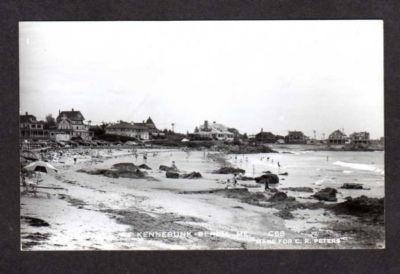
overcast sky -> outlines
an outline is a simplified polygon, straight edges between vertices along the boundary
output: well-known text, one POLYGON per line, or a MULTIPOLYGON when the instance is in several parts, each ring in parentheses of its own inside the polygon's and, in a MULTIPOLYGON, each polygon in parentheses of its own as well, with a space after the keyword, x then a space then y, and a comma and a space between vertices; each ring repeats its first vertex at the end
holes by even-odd
POLYGON ((93 123, 112 122, 119 120, 140 122, 150 116, 159 128, 171 128, 171 123, 175 123, 175 130, 182 132, 191 131, 205 120, 215 121, 251 134, 259 132, 261 128, 277 134, 286 134, 288 130, 302 130, 311 137, 316 129, 318 137, 343 127, 347 134, 357 131, 368 130, 373 138, 383 136, 383 20, 354 21, 213 21, 167 22, 20 22, 20 113, 27 111, 42 119, 50 112, 56 117, 59 110, 77 109, 81 111, 85 118, 93 123))

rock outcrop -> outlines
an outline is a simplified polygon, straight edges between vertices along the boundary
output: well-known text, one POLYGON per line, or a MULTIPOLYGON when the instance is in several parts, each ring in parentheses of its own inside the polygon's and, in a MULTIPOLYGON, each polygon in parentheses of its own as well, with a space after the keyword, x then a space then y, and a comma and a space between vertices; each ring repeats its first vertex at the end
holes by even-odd
POLYGON ((239 168, 231 167, 221 167, 221 168, 213 172, 213 173, 218 174, 237 174, 241 173, 244 174, 245 172, 245 170, 239 168))
POLYGON ((279 183, 279 178, 276 174, 268 173, 255 178, 255 180, 257 183, 264 184, 266 183, 271 184, 275 184, 279 183))
POLYGON ((327 187, 317 192, 317 193, 311 196, 321 201, 330 201, 334 202, 337 201, 336 194, 337 194, 337 190, 333 188, 327 187))

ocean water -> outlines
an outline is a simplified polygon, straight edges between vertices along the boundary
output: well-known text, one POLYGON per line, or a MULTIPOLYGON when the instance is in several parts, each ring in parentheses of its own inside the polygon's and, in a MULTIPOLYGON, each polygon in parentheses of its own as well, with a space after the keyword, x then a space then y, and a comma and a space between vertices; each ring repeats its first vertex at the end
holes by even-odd
POLYGON ((327 187, 333 187, 339 190, 338 199, 340 200, 347 196, 358 197, 356 196, 365 195, 371 197, 384 197, 384 152, 380 151, 370 152, 352 152, 330 151, 303 151, 299 149, 278 149, 279 153, 242 154, 238 155, 233 154, 229 155, 229 161, 236 166, 245 169, 247 176, 257 176, 262 175, 264 171, 270 171, 276 174, 287 172, 289 176, 280 176, 280 182, 278 187, 311 187, 316 190, 327 187), (353 190, 339 189, 344 183, 359 183, 371 190, 353 190))

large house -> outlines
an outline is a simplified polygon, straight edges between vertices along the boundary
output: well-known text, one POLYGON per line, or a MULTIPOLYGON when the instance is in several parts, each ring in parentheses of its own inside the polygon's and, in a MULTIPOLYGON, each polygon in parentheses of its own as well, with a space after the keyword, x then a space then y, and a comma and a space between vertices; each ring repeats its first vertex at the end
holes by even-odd
POLYGON ((36 117, 33 115, 26 112, 25 115, 20 115, 20 138, 23 139, 43 139, 48 138, 48 132, 44 127, 44 121, 37 121, 36 117))
POLYGON ((228 129, 231 129, 222 124, 214 122, 210 124, 209 124, 207 120, 203 124, 196 128, 193 134, 195 136, 197 136, 203 138, 210 138, 216 140, 227 141, 229 142, 234 140, 235 134, 228 129))
POLYGON ((150 117, 147 121, 148 122, 138 123, 130 123, 122 121, 117 122, 119 123, 111 124, 106 127, 106 134, 116 135, 123 136, 131 137, 142 140, 148 140, 150 139, 150 135, 157 132, 157 130, 154 125, 150 117))
POLYGON ((336 130, 330 134, 328 140, 328 144, 333 145, 342 145, 346 143, 348 139, 348 138, 345 133, 340 130, 336 130))
POLYGON ((307 142, 307 138, 304 134, 303 132, 299 131, 290 131, 289 130, 288 135, 285 136, 285 142, 289 144, 306 144, 307 142))
POLYGON ((56 119, 57 125, 57 129, 50 132, 50 138, 54 139, 58 141, 66 140, 70 140, 72 138, 80 138, 84 140, 91 140, 93 136, 93 133, 89 131, 89 125, 84 123, 85 118, 80 111, 77 111, 73 109, 70 111, 59 111, 59 114, 56 119))
POLYGON ((354 132, 349 136, 352 144, 369 144, 370 142, 370 136, 368 132, 354 132))

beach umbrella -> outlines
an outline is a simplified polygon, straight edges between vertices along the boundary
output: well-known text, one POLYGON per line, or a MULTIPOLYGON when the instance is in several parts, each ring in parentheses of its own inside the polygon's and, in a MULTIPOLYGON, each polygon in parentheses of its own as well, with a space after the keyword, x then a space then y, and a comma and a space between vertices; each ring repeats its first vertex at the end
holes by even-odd
POLYGON ((37 171, 47 173, 54 173, 58 171, 57 169, 48 163, 43 161, 35 161, 37 162, 32 162, 23 168, 29 171, 37 171))

